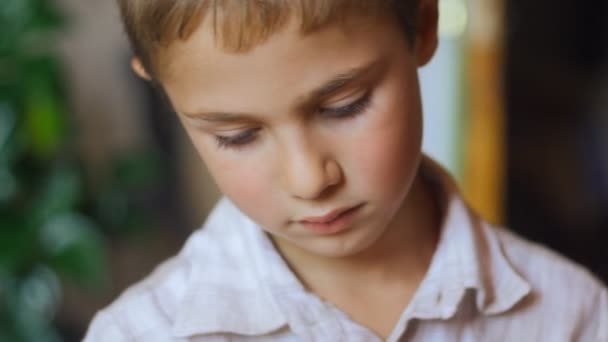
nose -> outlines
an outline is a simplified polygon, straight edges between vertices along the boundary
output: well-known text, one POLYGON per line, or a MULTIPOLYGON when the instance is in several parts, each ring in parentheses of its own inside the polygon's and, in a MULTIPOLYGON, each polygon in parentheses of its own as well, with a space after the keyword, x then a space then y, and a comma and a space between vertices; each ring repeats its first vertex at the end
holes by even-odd
POLYGON ((340 184, 343 180, 343 173, 338 161, 320 148, 319 145, 305 139, 300 139, 290 148, 285 148, 283 151, 285 157, 283 158, 284 176, 285 185, 291 196, 299 199, 310 200, 318 199, 326 196, 340 184))

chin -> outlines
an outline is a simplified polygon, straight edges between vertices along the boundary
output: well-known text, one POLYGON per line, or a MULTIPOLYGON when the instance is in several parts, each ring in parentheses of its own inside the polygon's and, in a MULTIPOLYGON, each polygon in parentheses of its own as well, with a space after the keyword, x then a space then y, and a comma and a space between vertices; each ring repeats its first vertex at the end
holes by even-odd
POLYGON ((332 258, 345 258, 357 255, 365 251, 375 244, 380 239, 380 235, 376 236, 369 236, 369 232, 367 236, 347 236, 348 234, 324 241, 320 241, 317 245, 307 248, 309 252, 320 256, 332 258))

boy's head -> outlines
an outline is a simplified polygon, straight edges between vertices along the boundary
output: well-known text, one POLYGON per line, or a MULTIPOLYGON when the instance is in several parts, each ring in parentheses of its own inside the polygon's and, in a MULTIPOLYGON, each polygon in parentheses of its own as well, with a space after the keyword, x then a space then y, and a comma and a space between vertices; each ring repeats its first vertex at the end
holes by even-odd
POLYGON ((412 189, 420 160, 422 121, 417 69, 432 57, 436 44, 437 0, 400 1, 338 0, 244 0, 204 1, 119 0, 138 57, 133 62, 138 75, 156 81, 166 94, 219 187, 241 210, 273 235, 278 246, 283 250, 302 251, 328 256, 352 255, 378 243, 388 230, 413 222, 415 200, 412 189))

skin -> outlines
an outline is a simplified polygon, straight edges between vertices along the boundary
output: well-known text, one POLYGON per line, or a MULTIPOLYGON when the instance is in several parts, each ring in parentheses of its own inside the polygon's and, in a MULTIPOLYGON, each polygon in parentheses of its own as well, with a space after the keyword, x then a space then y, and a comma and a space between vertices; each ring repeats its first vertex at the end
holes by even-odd
MULTIPOLYGON (((280 253, 309 290, 330 301, 354 319, 384 337, 388 335, 425 273, 435 248, 438 213, 427 187, 418 174, 421 157, 422 114, 417 69, 429 61, 436 47, 436 0, 422 0, 421 5, 420 28, 413 44, 409 44, 396 20, 388 15, 378 18, 353 18, 304 36, 293 23, 250 51, 238 54, 224 51, 215 44, 211 28, 203 24, 188 40, 175 42, 159 56, 164 67, 160 81, 193 143, 222 192, 271 236, 280 253), (307 216, 321 216, 335 209, 362 205, 347 229, 336 234, 317 234, 298 222, 307 216), (336 80, 331 91, 320 95, 318 90, 336 80)), ((136 58, 132 65, 140 77, 150 78, 136 58)))

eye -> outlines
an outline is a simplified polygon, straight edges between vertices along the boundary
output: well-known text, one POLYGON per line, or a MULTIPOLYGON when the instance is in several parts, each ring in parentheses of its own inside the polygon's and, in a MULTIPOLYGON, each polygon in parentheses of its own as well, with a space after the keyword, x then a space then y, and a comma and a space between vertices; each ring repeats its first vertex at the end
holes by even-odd
POLYGON ((260 129, 258 127, 254 129, 249 129, 241 132, 234 135, 228 136, 216 135, 215 138, 219 148, 240 148, 250 144, 257 138, 257 134, 260 129))
POLYGON ((363 112, 369 106, 371 98, 371 92, 367 92, 362 96, 352 102, 342 106, 334 107, 329 107, 321 108, 320 112, 325 116, 331 118, 347 118, 355 116, 363 112))

